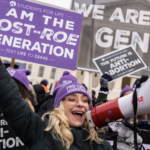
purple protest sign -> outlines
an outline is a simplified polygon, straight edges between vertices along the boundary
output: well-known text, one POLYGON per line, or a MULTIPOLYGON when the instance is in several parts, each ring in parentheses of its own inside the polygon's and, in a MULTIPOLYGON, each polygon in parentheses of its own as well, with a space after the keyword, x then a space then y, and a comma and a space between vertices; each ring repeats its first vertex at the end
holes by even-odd
POLYGON ((73 70, 75 70, 78 51, 79 42, 82 23, 82 15, 76 13, 54 8, 41 5, 21 0, 13 0, 15 1, 7 0, 0 0, 0 56, 3 56, 32 62, 52 66, 73 70))

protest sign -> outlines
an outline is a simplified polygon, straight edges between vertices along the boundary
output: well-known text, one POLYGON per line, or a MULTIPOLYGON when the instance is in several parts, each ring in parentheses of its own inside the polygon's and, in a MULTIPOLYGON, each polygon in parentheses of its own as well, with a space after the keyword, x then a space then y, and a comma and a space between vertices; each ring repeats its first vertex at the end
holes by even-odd
POLYGON ((83 19, 81 37, 78 55, 77 68, 84 70, 87 70, 95 72, 99 71, 91 60, 97 57, 119 49, 123 47, 128 45, 132 45, 133 47, 140 56, 147 66, 147 68, 134 73, 133 75, 136 76, 146 75, 150 76, 150 60, 149 62, 150 54, 150 29, 149 31, 150 23, 150 1, 142 0, 126 0, 128 1, 123 0, 119 1, 111 0, 95 0, 97 1, 91 0, 74 0, 74 5, 73 10, 78 13, 83 14, 83 19))
POLYGON ((9 126, 2 113, 1 112, 0 110, 0 150, 27 150, 26 146, 24 144, 20 139, 12 130, 9 126))
POLYGON ((0 56, 3 56, 32 62, 42 64, 73 70, 75 70, 78 51, 79 42, 82 23, 82 15, 64 10, 59 9, 41 5, 21 0, 13 0, 15 1, 7 0, 0 0, 0 56))
POLYGON ((146 68, 146 65, 135 50, 134 50, 132 46, 127 46, 127 47, 117 50, 96 58, 94 59, 93 60, 93 61, 99 70, 101 74, 107 73, 111 75, 113 79, 113 81, 117 79, 133 73, 142 69, 146 68))

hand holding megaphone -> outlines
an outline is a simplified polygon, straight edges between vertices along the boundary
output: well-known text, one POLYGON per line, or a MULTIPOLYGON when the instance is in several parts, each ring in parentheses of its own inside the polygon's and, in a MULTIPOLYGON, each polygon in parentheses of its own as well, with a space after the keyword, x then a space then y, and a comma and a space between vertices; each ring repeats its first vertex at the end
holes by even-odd
MULTIPOLYGON (((108 123, 109 127, 115 132, 118 132, 118 136, 122 137, 120 138, 125 138, 125 142, 130 144, 134 144, 134 135, 132 130, 124 125, 122 122, 122 119, 118 120, 116 121, 118 122, 113 121, 115 122, 108 123)), ((137 135, 137 141, 139 145, 140 143, 141 145, 142 141, 141 135, 140 137, 137 133, 138 137, 137 135)))
MULTIPOLYGON (((122 122, 123 121, 121 118, 119 121, 118 119, 116 123, 116 121, 109 123, 108 124, 109 126, 114 132, 118 132, 117 145, 117 149, 120 150, 135 150, 134 145, 134 132, 129 128, 125 126, 122 122)), ((142 136, 139 136, 138 132, 137 135, 137 143, 139 147, 140 147, 143 141, 141 137, 142 136)))

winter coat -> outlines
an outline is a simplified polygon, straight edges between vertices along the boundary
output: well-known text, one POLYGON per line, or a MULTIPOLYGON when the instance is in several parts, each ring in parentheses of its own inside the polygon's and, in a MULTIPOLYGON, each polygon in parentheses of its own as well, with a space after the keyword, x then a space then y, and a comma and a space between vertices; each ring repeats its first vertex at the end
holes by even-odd
MULTIPOLYGON (((49 131, 44 131, 45 126, 45 122, 41 120, 41 117, 34 113, 31 109, 26 101, 22 99, 21 95, 19 92, 18 86, 16 84, 9 74, 0 60, 0 108, 2 111, 8 123, 17 135, 28 148, 30 150, 64 150, 66 149, 59 140, 53 138, 52 133, 49 131)), ((70 150, 112 150, 110 144, 105 141, 104 140, 103 144, 98 144, 94 142, 91 145, 89 140, 87 141, 82 141, 85 140, 88 136, 88 132, 85 130, 81 128, 72 128, 70 129, 74 137, 74 141, 70 148, 70 150)))
POLYGON ((31 102, 28 98, 24 99, 26 100, 33 112, 35 112, 34 108, 31 102))
POLYGON ((95 104, 102 103, 106 102, 104 101, 107 100, 107 94, 101 93, 99 92, 97 99, 95 100, 95 104))

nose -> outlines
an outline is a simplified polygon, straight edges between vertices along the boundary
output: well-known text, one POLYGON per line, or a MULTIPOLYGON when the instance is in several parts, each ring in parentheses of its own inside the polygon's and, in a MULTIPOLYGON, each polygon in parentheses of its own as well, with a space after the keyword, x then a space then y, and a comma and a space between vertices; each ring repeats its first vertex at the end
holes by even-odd
POLYGON ((82 101, 79 99, 76 106, 81 107, 83 107, 84 106, 82 101))

